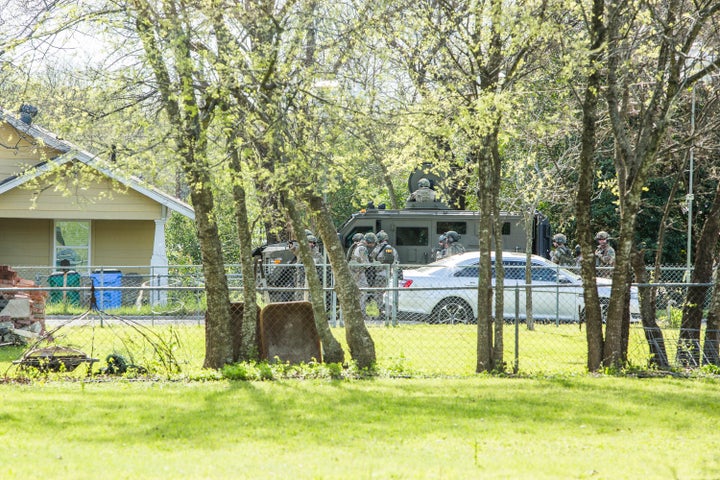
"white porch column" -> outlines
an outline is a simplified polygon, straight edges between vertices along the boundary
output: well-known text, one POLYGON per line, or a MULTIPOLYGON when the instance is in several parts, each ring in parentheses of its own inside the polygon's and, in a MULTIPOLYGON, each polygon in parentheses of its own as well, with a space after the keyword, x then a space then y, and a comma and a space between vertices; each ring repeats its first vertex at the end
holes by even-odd
MULTIPOLYGON (((165 232, 166 216, 162 218, 155 220, 155 228, 153 252, 151 259, 151 285, 155 287, 161 287, 161 290, 151 290, 150 300, 152 305, 157 305, 164 306, 167 302, 167 291, 163 288, 168 286, 168 259, 166 253, 166 245, 165 232)), ((166 215, 166 211, 165 207, 163 207, 163 214, 166 215)))

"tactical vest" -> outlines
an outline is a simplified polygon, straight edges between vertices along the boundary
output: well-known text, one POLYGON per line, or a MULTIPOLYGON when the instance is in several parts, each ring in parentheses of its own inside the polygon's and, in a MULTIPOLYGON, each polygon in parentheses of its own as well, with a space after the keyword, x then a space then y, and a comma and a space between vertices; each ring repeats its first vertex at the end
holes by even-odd
POLYGON ((385 264, 393 264, 395 260, 395 250, 390 244, 385 244, 378 254, 377 256, 380 263, 385 264))

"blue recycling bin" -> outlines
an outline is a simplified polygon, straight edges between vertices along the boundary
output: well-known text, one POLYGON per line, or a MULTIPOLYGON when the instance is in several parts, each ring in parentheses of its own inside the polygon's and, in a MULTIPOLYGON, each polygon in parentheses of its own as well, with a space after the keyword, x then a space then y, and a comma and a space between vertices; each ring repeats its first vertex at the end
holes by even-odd
MULTIPOLYGON (((90 275, 94 286, 97 287, 122 287, 122 272, 119 270, 97 270, 90 275)), ((96 293, 97 308, 101 310, 116 308, 120 308, 122 304, 122 290, 103 290, 96 293)))

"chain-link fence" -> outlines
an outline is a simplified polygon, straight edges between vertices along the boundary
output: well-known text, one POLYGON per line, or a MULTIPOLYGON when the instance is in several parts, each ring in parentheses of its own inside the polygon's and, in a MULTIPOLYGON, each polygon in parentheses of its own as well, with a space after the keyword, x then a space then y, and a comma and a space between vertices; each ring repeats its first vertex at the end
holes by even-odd
MULTIPOLYGON (((17 286, 0 285, 0 362, 12 366, 49 365, 58 358, 65 361, 60 369, 83 367, 108 371, 133 369, 158 373, 194 372, 202 368, 205 351, 205 290, 199 267, 167 267, 162 276, 150 273, 125 274, 135 268, 100 268, 84 274, 17 269, 18 277, 32 280, 17 286)), ((375 266, 373 273, 364 270, 367 287, 361 288, 364 321, 375 348, 379 368, 396 374, 467 375, 475 372, 477 355, 477 266, 444 272, 432 267, 407 267, 375 266)), ((524 267, 506 265, 502 315, 493 315, 503 322, 494 326, 496 336, 501 331, 506 369, 525 373, 582 372, 586 369, 587 350, 582 283, 568 269, 533 267, 530 284, 526 284, 524 267)), ((333 340, 340 343, 348 360, 343 317, 334 291, 329 267, 318 265, 316 273, 321 280, 324 312, 329 330, 317 329, 304 269, 297 265, 282 265, 272 278, 259 276, 258 297, 260 323, 257 330, 258 352, 266 358, 297 362, 319 359, 333 340)), ((653 349, 640 321, 637 285, 631 291, 628 357, 632 366, 645 367, 652 356, 661 352, 668 366, 697 366, 717 356, 717 344, 705 339, 717 337, 717 332, 685 331, 680 339, 682 308, 688 285, 677 281, 686 276, 685 268, 662 268, 663 283, 652 284, 656 297, 656 319, 660 330, 652 335, 653 349)), ((234 330, 242 327, 242 278, 237 267, 228 271, 234 308, 234 330)), ((599 284, 601 305, 606 305, 610 294, 609 284, 599 284)))

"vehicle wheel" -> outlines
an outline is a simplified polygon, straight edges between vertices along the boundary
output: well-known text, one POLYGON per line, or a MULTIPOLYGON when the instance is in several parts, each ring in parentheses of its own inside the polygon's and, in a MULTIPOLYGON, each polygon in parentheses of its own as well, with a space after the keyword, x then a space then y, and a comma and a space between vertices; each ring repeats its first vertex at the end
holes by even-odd
POLYGON ((446 298, 441 301, 433 310, 431 317, 431 322, 441 324, 466 324, 474 322, 473 312, 469 304, 464 300, 457 298, 446 298))

